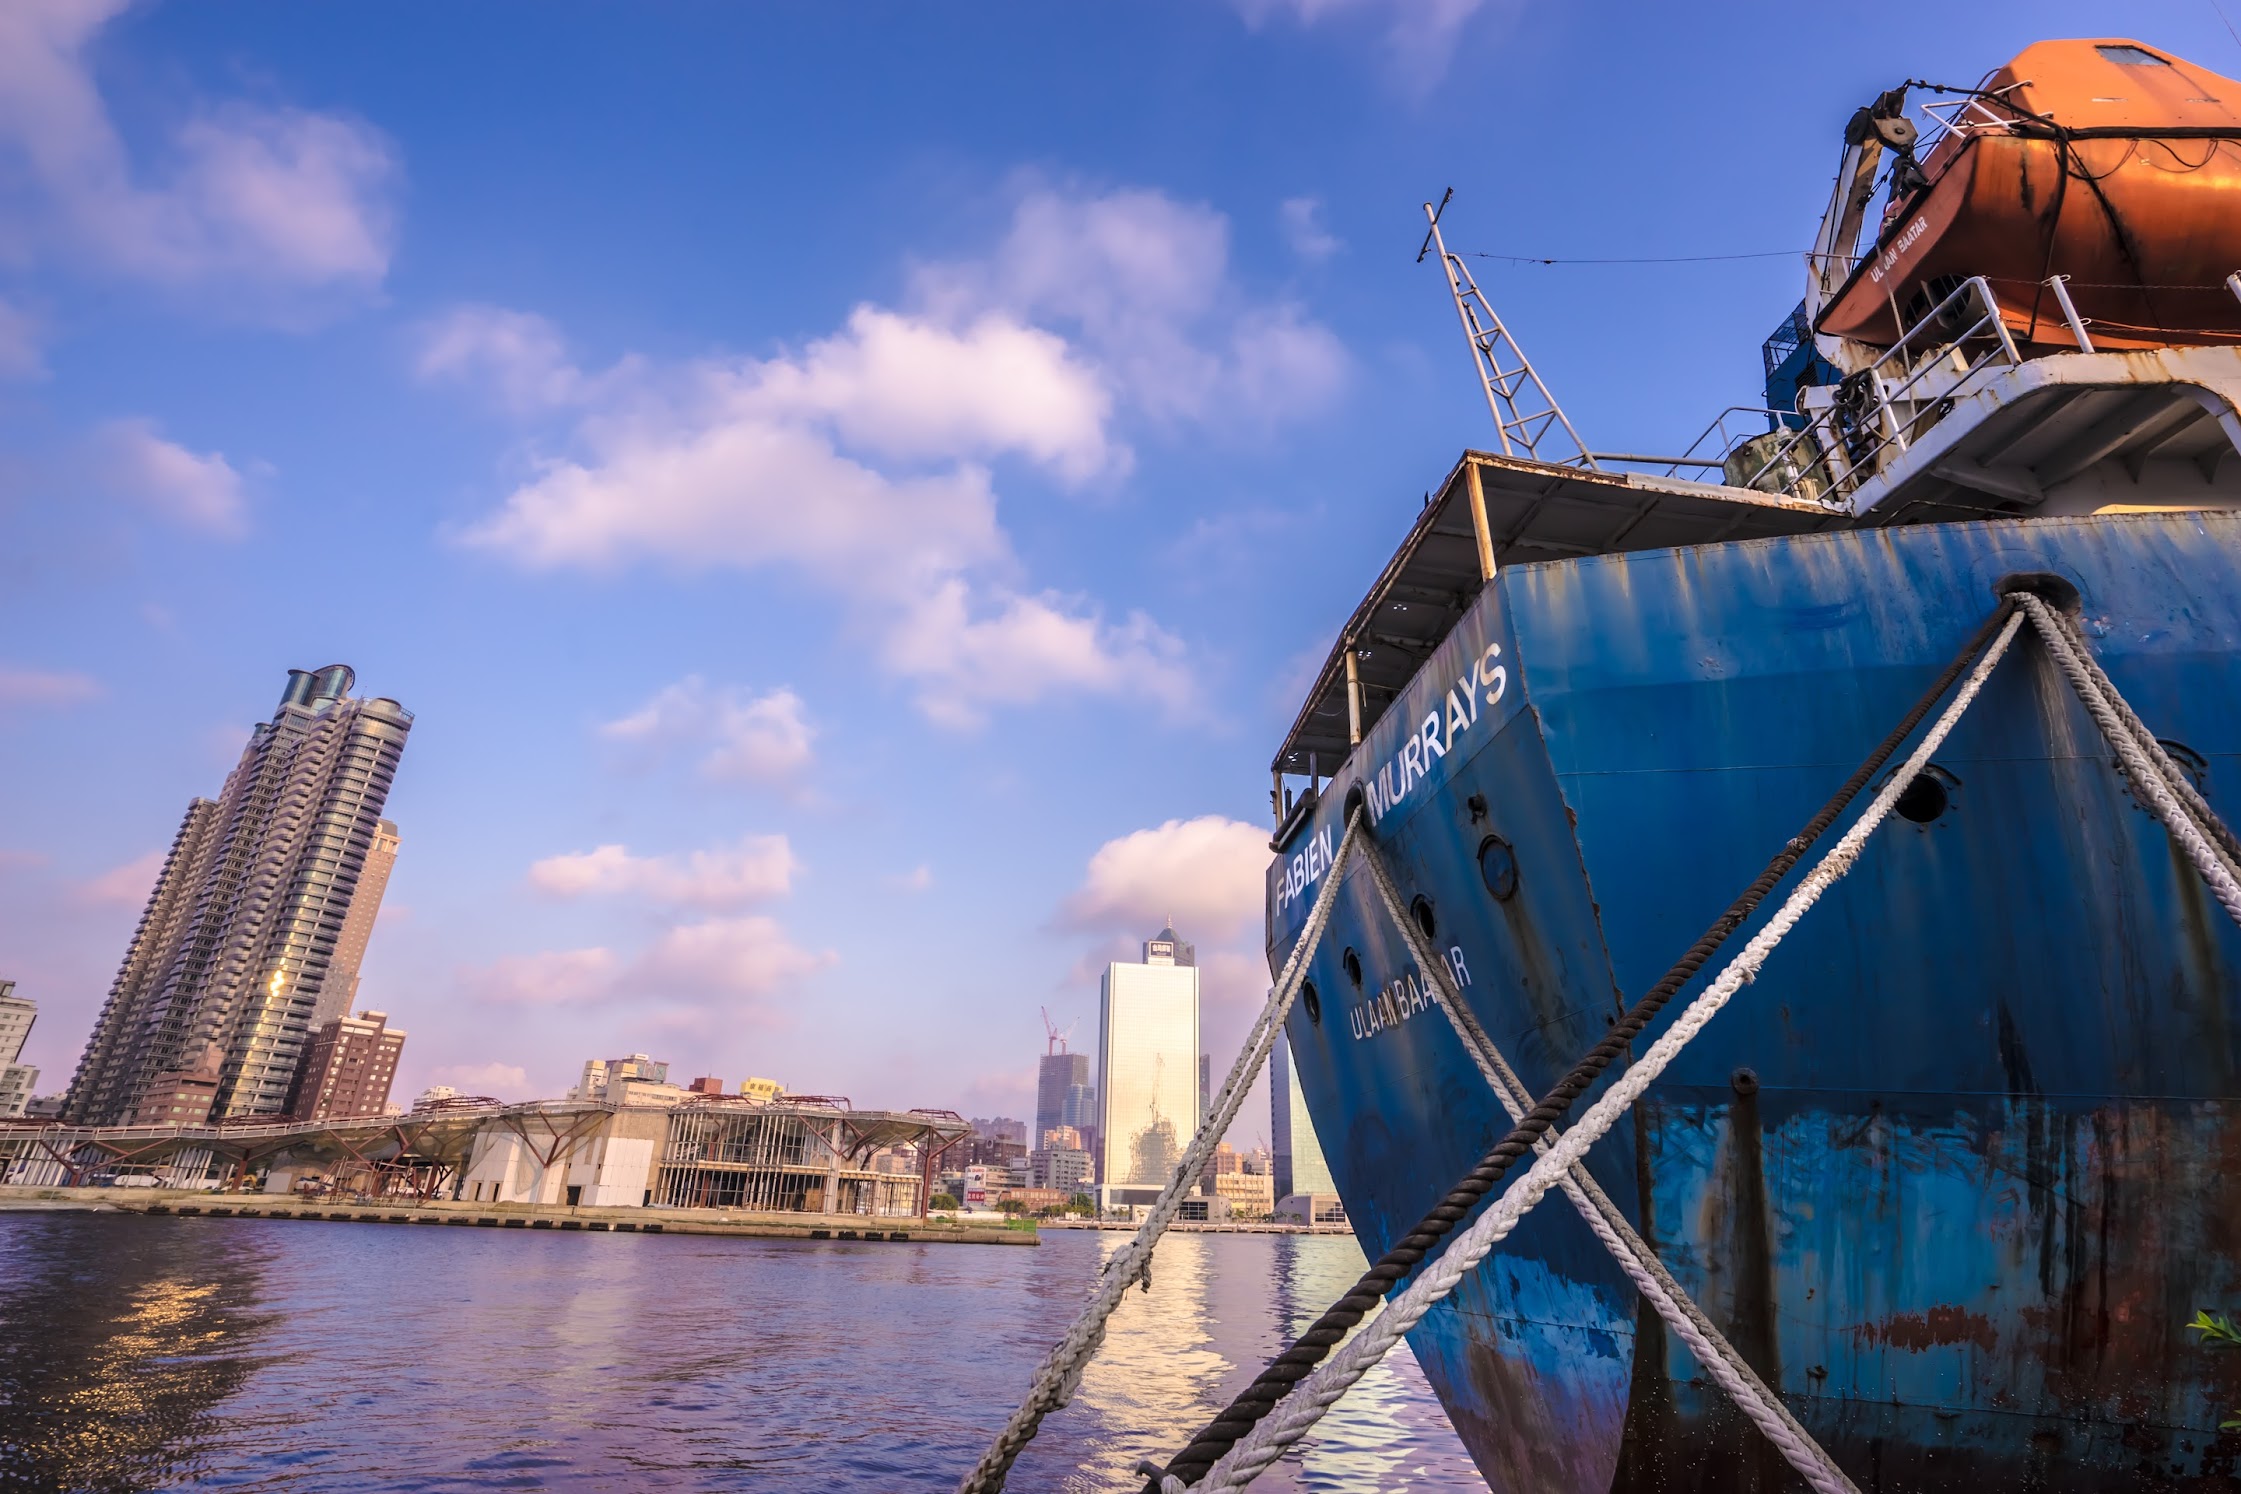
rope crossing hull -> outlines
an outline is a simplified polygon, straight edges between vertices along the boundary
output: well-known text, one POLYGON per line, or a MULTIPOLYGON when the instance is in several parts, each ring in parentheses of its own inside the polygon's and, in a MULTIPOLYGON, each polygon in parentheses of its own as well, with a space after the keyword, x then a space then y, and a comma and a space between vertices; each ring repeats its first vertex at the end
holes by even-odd
MULTIPOLYGON (((1587 1174, 1794 1417, 1861 1488, 2225 1489, 2241 1463, 2241 1439, 2217 1426, 2241 1404, 2241 1358, 2204 1351, 2182 1325, 2241 1297, 2241 935, 2201 872, 2229 851, 2182 847, 2109 743, 2036 630, 2028 625, 1855 865, 1584 1161, 1587 1174)), ((1356 802, 1401 898, 1470 1014, 1538 1095, 1756 873, 1977 630, 2011 576, 2075 604, 2078 638, 2205 801, 2231 824, 2241 803, 2241 518, 2191 513, 1887 529, 1508 568, 1485 590, 1293 831, 1270 875, 1270 957, 1280 968, 1324 888, 1314 883, 1356 802)), ((1497 1491, 1788 1488, 1789 1469, 1651 1311, 1576 1210, 1538 1208, 1409 1335, 1459 1431, 1497 1491)), ((1317 1133, 1366 1251, 1375 1258, 1510 1128, 1358 857, 1345 866, 1286 1030, 1317 1133)))

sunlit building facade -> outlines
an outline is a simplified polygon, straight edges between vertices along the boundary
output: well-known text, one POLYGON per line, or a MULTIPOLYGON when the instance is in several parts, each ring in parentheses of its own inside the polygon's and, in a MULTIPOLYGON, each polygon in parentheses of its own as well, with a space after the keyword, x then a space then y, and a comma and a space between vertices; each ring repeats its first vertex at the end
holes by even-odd
POLYGON ((343 664, 314 671, 294 670, 272 720, 258 724, 217 800, 196 798, 181 823, 64 1101, 64 1115, 81 1124, 119 1124, 156 1105, 184 1121, 284 1113, 315 1029, 346 1011, 356 970, 337 967, 353 909, 368 930, 380 891, 363 883, 382 827, 381 813, 413 721, 394 699, 353 699, 354 672, 343 664), (206 1094, 206 1114, 185 1113, 206 1094))
POLYGON ((1171 926, 1144 943, 1142 963, 1116 962, 1106 968, 1101 993, 1097 1144, 1100 1207, 1111 1208, 1153 1203, 1199 1127, 1199 975, 1192 946, 1180 941, 1171 926))
POLYGON ((406 1033, 386 1026, 386 1013, 364 1009, 355 1015, 332 1019, 319 1029, 301 1069, 291 1111, 293 1119, 308 1121, 381 1115, 387 1111, 390 1091, 406 1033))
POLYGON ((1279 1039, 1272 1049, 1269 1061, 1274 1185, 1274 1196, 1278 1201, 1295 1194, 1333 1194, 1337 1193, 1296 1078, 1286 1037, 1279 1039))
POLYGON ((326 980, 325 988, 345 1012, 357 1006, 362 965, 386 887, 395 863, 400 842, 397 826, 385 818, 378 821, 326 980))

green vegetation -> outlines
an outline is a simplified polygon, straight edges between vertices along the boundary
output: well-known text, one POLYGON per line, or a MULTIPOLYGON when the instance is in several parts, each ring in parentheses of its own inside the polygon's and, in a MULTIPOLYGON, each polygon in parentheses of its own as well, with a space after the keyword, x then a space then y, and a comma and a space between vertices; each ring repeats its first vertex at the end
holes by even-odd
POLYGON ((928 1211, 957 1211, 961 1206, 959 1200, 950 1193, 937 1193, 928 1198, 928 1211))
POLYGON ((1094 1202, 1088 1194, 1076 1193, 1070 1197, 1064 1208, 1064 1212, 1084 1217, 1089 1217, 1095 1214, 1094 1202))
POLYGON ((1007 1197, 1001 1200, 998 1205, 999 1211, 1011 1219, 1023 1215, 1027 1212, 1026 1206, 1017 1199, 1007 1197))
MULTIPOLYGON (((2228 1349, 2241 1348, 2241 1328, 2229 1314, 2214 1314, 2199 1308, 2195 1320, 2184 1326, 2203 1335, 2202 1344, 2228 1349)), ((2221 1422, 2221 1429, 2232 1430, 2241 1429, 2241 1416, 2230 1416, 2221 1422)))

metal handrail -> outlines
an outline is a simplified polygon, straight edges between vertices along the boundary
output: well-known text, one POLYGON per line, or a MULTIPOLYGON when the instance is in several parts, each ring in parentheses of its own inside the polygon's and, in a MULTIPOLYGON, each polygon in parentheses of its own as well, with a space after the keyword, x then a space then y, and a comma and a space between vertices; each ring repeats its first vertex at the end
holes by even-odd
POLYGON ((1677 456, 1598 451, 1587 453, 1599 461, 1634 467, 1662 469, 1654 475, 1678 477, 1680 468, 1723 469, 1728 456, 1746 441, 1781 428, 1784 423, 1798 419, 1797 415, 1759 406, 1730 406, 1716 415, 1704 430, 1677 456), (1765 430, 1739 433, 1728 429, 1730 418, 1740 415, 1766 421, 1765 430), (1715 436, 1719 438, 1716 445, 1706 448, 1715 436))
POLYGON ((1810 440, 1817 453, 1811 461, 1795 462, 1797 475, 1776 491, 1792 497, 1819 468, 1829 471, 1827 497, 1853 492, 1878 472, 1886 451, 1905 452, 1911 440, 1943 413, 1938 406, 1995 360, 2013 368, 2022 362, 1987 280, 1979 276, 1969 278, 1929 310, 1863 373, 1874 400, 1860 428, 1881 431, 1864 449, 1854 450, 1826 410, 1779 446, 1743 485, 1755 488, 1763 477, 1795 459, 1798 446, 1810 440), (1938 400, 1912 399, 1914 392, 1933 372, 1950 366, 1947 359, 1974 339, 1988 339, 1988 347, 1967 361, 1938 400), (1973 298, 1978 308, 1976 318, 1947 339, 1917 350, 1943 322, 1947 312, 1973 298))

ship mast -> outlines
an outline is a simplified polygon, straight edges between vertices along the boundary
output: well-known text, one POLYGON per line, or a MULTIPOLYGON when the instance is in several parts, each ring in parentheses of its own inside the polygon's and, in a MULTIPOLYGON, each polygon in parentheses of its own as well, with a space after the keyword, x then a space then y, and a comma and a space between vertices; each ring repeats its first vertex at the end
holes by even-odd
POLYGON ((1453 193, 1448 188, 1437 207, 1427 202, 1422 207, 1430 227, 1416 262, 1437 249, 1488 406, 1494 420, 1502 454, 1601 470, 1517 342, 1480 291, 1461 258, 1445 248, 1439 220, 1453 193), (1542 452, 1544 442, 1556 449, 1549 456, 1542 452), (1571 454, 1560 454, 1567 441, 1571 454))

